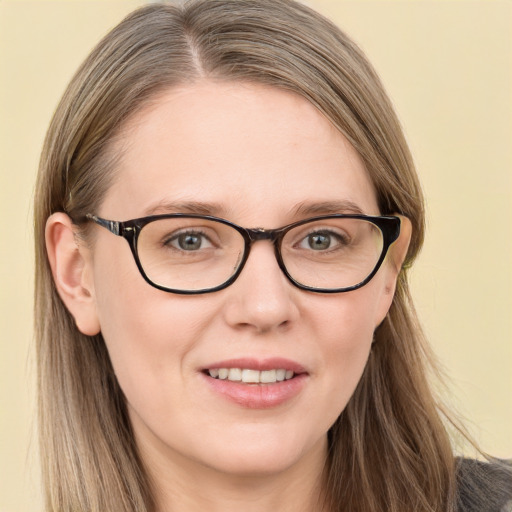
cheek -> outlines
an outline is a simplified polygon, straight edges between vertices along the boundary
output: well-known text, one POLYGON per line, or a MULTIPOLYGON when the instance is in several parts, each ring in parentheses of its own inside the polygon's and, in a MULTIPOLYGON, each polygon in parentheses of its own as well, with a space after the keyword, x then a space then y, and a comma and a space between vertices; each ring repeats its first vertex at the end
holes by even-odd
POLYGON ((336 354, 337 359, 358 353, 361 347, 371 343, 376 326, 380 323, 380 306, 382 294, 380 286, 371 286, 372 281, 367 286, 357 290, 333 296, 321 296, 315 307, 315 325, 314 329, 318 332, 320 345, 325 338, 326 348, 336 354))
MULTIPOLYGON (((106 261, 97 261, 95 273, 95 296, 102 335, 105 341, 115 373, 128 401, 141 403, 158 395, 157 390, 171 389, 187 365, 188 357, 208 322, 208 309, 197 304, 200 300, 188 297, 169 294, 156 289, 148 284, 139 273, 133 261, 127 260, 125 253, 115 254, 106 261)), ((122 247, 128 255, 131 258, 128 248, 122 247)))
POLYGON ((318 349, 322 354, 322 365, 319 372, 323 375, 325 392, 322 399, 323 407, 331 410, 329 420, 332 424, 345 407, 353 393, 362 376, 371 349, 375 327, 379 323, 378 319, 380 306, 380 287, 370 285, 337 297, 326 297, 323 303, 319 304, 314 330, 317 334, 317 341, 318 349))

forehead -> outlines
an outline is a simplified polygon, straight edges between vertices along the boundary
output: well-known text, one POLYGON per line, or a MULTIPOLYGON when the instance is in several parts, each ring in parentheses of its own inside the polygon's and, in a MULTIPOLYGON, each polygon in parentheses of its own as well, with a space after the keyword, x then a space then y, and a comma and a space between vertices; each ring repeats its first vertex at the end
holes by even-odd
POLYGON ((293 93, 262 85, 242 83, 218 83, 206 81, 193 85, 172 89, 156 98, 147 109, 134 116, 125 128, 122 140, 122 156, 116 178, 103 203, 101 214, 121 220, 161 212, 178 204, 215 205, 215 213, 241 222, 243 217, 255 217, 254 212, 258 213, 259 224, 281 222, 276 217, 290 216, 301 204, 351 202, 366 214, 378 214, 374 190, 360 157, 348 142, 311 103, 293 93))

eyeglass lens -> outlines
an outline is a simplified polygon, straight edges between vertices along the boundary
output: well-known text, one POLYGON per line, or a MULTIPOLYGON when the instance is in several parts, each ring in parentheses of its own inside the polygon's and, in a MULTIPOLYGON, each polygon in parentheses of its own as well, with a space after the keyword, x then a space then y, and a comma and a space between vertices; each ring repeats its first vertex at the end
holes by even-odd
MULTIPOLYGON (((158 219, 144 226, 139 235, 137 249, 141 266, 149 280, 164 288, 187 291, 204 290, 218 287, 227 281, 235 274, 244 258, 246 244, 243 235, 233 227, 217 221, 201 218, 178 217, 158 219)), ((340 289, 357 285, 368 277, 376 266, 382 253, 384 243, 381 230, 373 223, 362 219, 340 218, 330 218, 305 223, 290 229, 281 240, 280 249, 284 266, 295 281, 305 286, 322 289, 340 289)))

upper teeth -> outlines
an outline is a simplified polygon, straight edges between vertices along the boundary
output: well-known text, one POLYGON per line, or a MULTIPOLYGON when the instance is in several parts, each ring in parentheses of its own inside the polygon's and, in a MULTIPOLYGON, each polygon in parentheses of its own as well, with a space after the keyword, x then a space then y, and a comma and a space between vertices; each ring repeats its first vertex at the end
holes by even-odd
POLYGON ((290 379, 294 376, 294 372, 290 370, 281 369, 265 370, 261 371, 249 369, 233 368, 208 369, 210 377, 226 380, 248 383, 273 383, 290 379))

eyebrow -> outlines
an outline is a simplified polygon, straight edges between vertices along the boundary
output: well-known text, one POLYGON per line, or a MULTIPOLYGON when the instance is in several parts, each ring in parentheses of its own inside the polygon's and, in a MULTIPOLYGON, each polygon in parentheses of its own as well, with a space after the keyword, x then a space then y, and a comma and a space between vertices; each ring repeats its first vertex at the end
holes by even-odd
MULTIPOLYGON (((226 216, 226 209, 221 205, 217 203, 190 201, 178 201, 176 202, 163 200, 148 207, 144 212, 144 216, 172 213, 179 213, 205 215, 211 216, 222 217, 226 216)), ((315 201, 298 203, 291 210, 293 217, 303 217, 319 215, 340 214, 356 214, 363 215, 364 213, 361 207, 349 200, 338 200, 334 201, 315 202, 315 201)))
POLYGON ((216 216, 220 217, 226 211, 220 204, 192 201, 182 201, 174 202, 164 200, 152 205, 145 210, 144 211, 144 216, 172 213, 183 213, 216 216))
POLYGON ((294 214, 298 216, 340 214, 354 214, 363 215, 364 213, 361 207, 349 200, 342 200, 340 201, 312 202, 303 202, 296 205, 293 210, 294 214))

